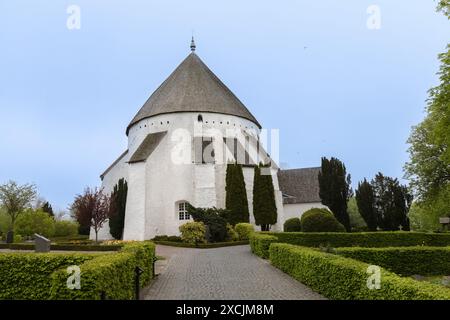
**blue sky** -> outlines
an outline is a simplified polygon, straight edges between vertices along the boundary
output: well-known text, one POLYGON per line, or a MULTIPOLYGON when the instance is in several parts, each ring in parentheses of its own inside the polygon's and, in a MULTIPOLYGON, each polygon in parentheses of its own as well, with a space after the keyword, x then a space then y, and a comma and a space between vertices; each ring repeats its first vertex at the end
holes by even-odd
POLYGON ((42 195, 58 209, 64 209, 83 188, 100 184, 99 174, 126 148, 126 126, 148 97, 189 52, 189 42, 193 30, 197 41, 197 53, 246 105, 264 127, 280 129, 280 156, 283 166, 293 168, 320 165, 320 156, 336 156, 345 162, 355 184, 364 177, 372 178, 377 171, 396 177, 403 177, 402 165, 408 159, 406 142, 411 127, 423 118, 427 90, 437 83, 438 53, 443 52, 450 38, 449 21, 441 14, 435 13, 435 1, 412 0, 284 1, 222 1, 200 0, 184 1, 38 0, 0 0, 0 183, 13 179, 21 183, 34 182, 42 195), (81 30, 69 30, 66 26, 68 5, 78 5, 81 10, 81 30), (367 29, 367 8, 375 3, 381 9, 381 30, 367 29))

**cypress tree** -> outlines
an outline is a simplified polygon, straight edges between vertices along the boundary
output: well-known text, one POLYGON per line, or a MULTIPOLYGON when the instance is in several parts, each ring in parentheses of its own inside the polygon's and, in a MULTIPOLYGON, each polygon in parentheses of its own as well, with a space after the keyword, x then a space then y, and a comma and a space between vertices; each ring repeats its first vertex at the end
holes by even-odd
POLYGON ((270 225, 276 224, 277 220, 277 212, 273 182, 271 174, 263 175, 261 173, 261 168, 266 167, 261 164, 255 167, 254 172, 253 199, 253 212, 255 219, 255 223, 261 226, 261 231, 270 231, 270 225))
POLYGON ((49 214, 50 216, 54 217, 54 213, 51 205, 47 200, 42 206, 41 208, 43 212, 45 212, 49 214))
POLYGON ((345 165, 339 160, 333 157, 329 160, 323 156, 322 161, 321 170, 319 173, 319 186, 320 190, 319 193, 322 204, 326 205, 333 213, 335 217, 345 228, 349 232, 351 231, 349 215, 347 211, 347 203, 352 195, 350 175, 347 175, 345 165))
POLYGON ((111 204, 111 208, 109 217, 109 221, 110 233, 115 239, 122 239, 124 227, 125 215, 127 195, 128 188, 127 187, 127 183, 122 177, 114 187, 113 191, 111 195, 112 199, 111 204))
POLYGON ((249 215, 247 195, 246 191, 244 178, 241 164, 233 163, 227 164, 226 179, 226 208, 229 213, 227 219, 230 224, 234 225, 241 222, 249 222, 249 215))
POLYGON ((369 231, 376 231, 378 223, 377 220, 377 214, 375 206, 375 197, 373 188, 371 184, 370 184, 365 178, 363 182, 358 183, 358 188, 356 191, 356 199, 359 212, 366 223, 368 227, 369 231))

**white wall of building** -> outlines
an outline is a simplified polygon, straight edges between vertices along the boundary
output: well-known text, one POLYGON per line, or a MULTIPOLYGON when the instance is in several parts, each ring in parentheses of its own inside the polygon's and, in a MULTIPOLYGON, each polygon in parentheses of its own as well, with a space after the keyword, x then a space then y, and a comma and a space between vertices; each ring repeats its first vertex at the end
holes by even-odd
MULTIPOLYGON (((310 209, 315 208, 326 208, 328 207, 319 202, 313 202, 311 203, 306 203, 288 204, 284 204, 283 207, 284 217, 284 221, 291 218, 301 218, 304 212, 305 212, 310 209)), ((281 229, 280 232, 282 230, 282 226, 281 225, 281 229)))

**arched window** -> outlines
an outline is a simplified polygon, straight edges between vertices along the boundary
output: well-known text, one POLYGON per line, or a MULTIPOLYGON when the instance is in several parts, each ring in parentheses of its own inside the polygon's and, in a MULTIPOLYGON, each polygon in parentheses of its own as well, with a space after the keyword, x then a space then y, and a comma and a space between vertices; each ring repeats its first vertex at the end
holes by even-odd
POLYGON ((203 122, 203 118, 201 114, 199 114, 198 117, 198 122, 203 122))
POLYGON ((188 208, 188 202, 184 201, 181 201, 177 203, 177 207, 178 219, 181 220, 190 220, 190 216, 187 210, 188 208))

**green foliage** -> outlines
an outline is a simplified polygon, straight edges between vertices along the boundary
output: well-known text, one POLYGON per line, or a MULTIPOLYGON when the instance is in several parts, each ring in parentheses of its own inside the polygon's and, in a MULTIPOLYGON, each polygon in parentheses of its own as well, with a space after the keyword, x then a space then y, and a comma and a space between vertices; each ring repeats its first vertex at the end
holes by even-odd
POLYGON ((64 220, 57 220, 59 221, 55 221, 55 230, 54 235, 55 237, 76 236, 78 233, 78 228, 79 226, 77 222, 64 220))
POLYGON ((240 241, 241 240, 247 240, 249 239, 251 234, 254 232, 254 228, 252 224, 248 223, 239 223, 235 225, 235 230, 237 233, 240 241))
POLYGON ((378 173, 372 181, 371 184, 373 189, 375 202, 375 208, 377 215, 377 223, 378 227, 386 231, 393 231, 400 230, 400 226, 404 230, 410 230, 409 220, 407 215, 412 202, 413 197, 408 191, 406 186, 401 185, 397 179, 385 176, 381 173, 378 173))
MULTIPOLYGON (((440 81, 439 85, 429 90, 429 97, 426 109, 427 113, 425 118, 421 123, 414 127, 408 141, 410 145, 409 152, 410 156, 410 160, 405 166, 405 176, 409 179, 417 197, 421 201, 429 201, 450 184, 450 109, 449 105, 450 97, 450 45, 448 45, 446 53, 441 53, 439 57, 441 64, 438 74, 440 81)), ((448 1, 440 1, 440 8, 445 14, 449 14, 449 8, 448 1)))
POLYGON ((114 238, 119 240, 122 239, 123 232, 125 219, 125 215, 127 195, 128 189, 127 182, 122 177, 114 187, 113 191, 111 195, 111 206, 109 214, 109 223, 110 233, 114 238))
POLYGON ((438 222, 440 217, 446 217, 450 216, 450 185, 441 189, 437 194, 430 196, 429 200, 418 202, 414 202, 411 207, 409 214, 409 218, 411 222, 411 229, 417 231, 437 231, 442 229, 442 225, 438 222))
POLYGON ((239 240, 239 236, 237 232, 235 230, 231 224, 227 224, 226 226, 227 230, 227 240, 230 241, 237 241, 239 240))
POLYGON ((358 208, 357 201, 355 197, 351 197, 348 202, 347 207, 347 211, 349 215, 350 223, 350 225, 352 229, 352 231, 355 231, 365 229, 366 232, 367 230, 367 225, 360 213, 358 208))
POLYGON ((358 187, 356 191, 356 197, 357 207, 362 217, 366 223, 370 231, 376 231, 378 224, 378 215, 375 206, 375 194, 372 186, 365 178, 364 181, 358 183, 358 187))
POLYGON ((398 231, 396 232, 375 232, 341 233, 315 233, 293 232, 266 233, 278 237, 278 242, 293 244, 308 247, 317 247, 329 245, 333 247, 386 247, 431 246, 450 246, 450 234, 444 233, 431 233, 409 232, 398 231))
POLYGON ((14 234, 13 241, 13 243, 21 243, 23 241, 23 237, 19 234, 14 234))
POLYGON ((42 211, 47 213, 51 216, 54 217, 54 213, 51 205, 47 200, 46 203, 45 201, 41 208, 42 211))
POLYGON ((11 223, 11 219, 10 217, 2 207, 0 207, 0 235, 5 234, 10 230, 11 223))
POLYGON ((10 181, 5 184, 0 185, 0 203, 10 217, 11 225, 11 229, 13 229, 17 218, 24 210, 31 207, 31 203, 36 197, 36 189, 35 185, 31 184, 18 185, 15 181, 10 181))
POLYGON ((255 254, 262 258, 267 259, 269 258, 269 248, 271 244, 276 242, 278 241, 277 237, 271 235, 258 233, 252 233, 250 236, 250 243, 251 251, 255 254))
POLYGON ((386 300, 423 300, 430 299, 435 300, 442 299, 446 300, 450 299, 450 290, 437 285, 421 282, 408 278, 403 278, 381 268, 381 288, 376 290, 368 289, 367 284, 369 264, 355 260, 331 254, 308 248, 278 243, 270 245, 270 260, 272 264, 294 278, 330 299, 341 300, 381 299, 386 300))
POLYGON ((347 209, 347 205, 348 201, 352 195, 350 174, 347 175, 345 165, 338 159, 333 157, 329 160, 323 156, 321 164, 321 170, 318 177, 319 181, 319 194, 323 204, 330 208, 335 217, 345 228, 349 233, 351 230, 350 221, 347 209))
POLYGON ((301 230, 304 232, 345 232, 345 229, 333 215, 330 211, 324 208, 312 208, 304 213, 301 218, 301 230))
POLYGON ((283 231, 286 232, 300 232, 301 230, 301 223, 299 218, 291 218, 286 220, 283 226, 283 231))
POLYGON ((270 231, 270 225, 276 224, 277 220, 277 211, 272 176, 270 173, 270 166, 260 164, 254 168, 253 197, 253 213, 256 225, 260 225, 262 231, 270 231))
POLYGON ((80 265, 81 273, 81 290, 71 290, 67 288, 67 279, 68 275, 65 269, 59 270, 55 272, 51 275, 51 280, 50 299, 79 300, 99 300, 103 291, 108 299, 121 300, 130 300, 134 298, 134 287, 135 267, 138 266, 144 271, 141 275, 140 282, 142 288, 149 282, 152 277, 153 271, 153 262, 155 258, 155 247, 153 243, 149 242, 142 242, 140 243, 133 243, 124 245, 122 250, 113 254, 100 255, 94 259, 89 260, 80 265))
MULTIPOLYGON (((0 299, 23 299, 32 300, 41 299, 49 299, 49 293, 52 285, 51 278, 51 274, 58 269, 73 265, 79 265, 88 260, 93 259, 96 255, 80 254, 70 254, 48 253, 43 254, 27 253, 2 253, 0 256, 0 287, 0 299)), ((68 276, 64 269, 65 282, 68 276)))
POLYGON ((23 213, 19 215, 15 224, 15 232, 20 235, 30 237, 37 233, 46 237, 50 237, 54 235, 55 231, 55 222, 53 218, 47 213, 39 209, 35 211, 30 208, 23 213))
POLYGON ((198 222, 203 222, 207 228, 206 227, 206 232, 205 237, 208 242, 221 242, 226 240, 228 235, 227 228, 227 220, 222 216, 226 210, 214 208, 196 208, 189 204, 187 208, 188 212, 193 219, 198 222))
POLYGON ((204 223, 202 222, 187 222, 179 227, 179 229, 181 233, 181 237, 184 242, 189 243, 196 245, 199 243, 205 243, 206 241, 205 237, 206 233, 206 228, 204 223))
POLYGON ((225 188, 226 192, 226 208, 229 212, 227 222, 233 225, 242 222, 249 222, 249 215, 247 195, 246 191, 244 178, 241 164, 233 163, 227 164, 226 179, 226 184, 225 188))
POLYGON ((450 247, 421 247, 398 247, 376 248, 336 248, 336 253, 343 256, 383 267, 390 271, 403 276, 418 275, 446 275, 450 274, 450 247))

